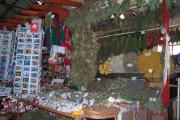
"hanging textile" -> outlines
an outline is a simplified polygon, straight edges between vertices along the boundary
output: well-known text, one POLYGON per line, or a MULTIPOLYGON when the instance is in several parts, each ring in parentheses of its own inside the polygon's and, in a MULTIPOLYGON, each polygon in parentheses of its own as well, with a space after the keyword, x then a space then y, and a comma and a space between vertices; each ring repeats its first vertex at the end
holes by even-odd
POLYGON ((72 52, 73 49, 70 41, 70 32, 68 27, 66 25, 64 28, 65 37, 65 41, 61 43, 61 46, 63 46, 68 50, 72 52))
POLYGON ((163 77, 164 81, 163 90, 162 100, 164 107, 168 107, 170 102, 169 93, 169 81, 170 65, 170 49, 169 44, 170 38, 168 34, 169 34, 169 20, 168 11, 165 0, 163 0, 162 5, 162 10, 163 20, 163 24, 165 28, 166 32, 163 36, 163 42, 164 40, 163 44, 165 48, 165 59, 164 72, 163 77))

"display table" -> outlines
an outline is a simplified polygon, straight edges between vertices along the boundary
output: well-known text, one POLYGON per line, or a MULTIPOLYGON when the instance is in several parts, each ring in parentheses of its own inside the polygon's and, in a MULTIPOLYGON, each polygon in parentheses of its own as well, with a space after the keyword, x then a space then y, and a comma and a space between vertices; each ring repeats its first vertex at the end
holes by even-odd
MULTIPOLYGON (((67 117, 71 118, 75 120, 79 120, 87 118, 91 118, 91 116, 87 115, 84 114, 84 113, 80 115, 74 115, 71 113, 59 111, 55 110, 57 109, 52 109, 52 108, 41 105, 38 104, 30 101, 23 100, 19 100, 19 102, 24 102, 26 104, 32 105, 32 106, 40 109, 43 110, 53 113, 57 114, 58 115, 67 117)), ((112 115, 107 116, 109 115, 105 115, 104 117, 96 118, 92 118, 95 119, 104 119, 113 118, 117 118, 118 114, 119 113, 112 115)), ((19 115, 18 114, 20 113, 17 113, 17 120, 19 120, 19 115)), ((17 111, 19 111, 18 109, 17 111)))

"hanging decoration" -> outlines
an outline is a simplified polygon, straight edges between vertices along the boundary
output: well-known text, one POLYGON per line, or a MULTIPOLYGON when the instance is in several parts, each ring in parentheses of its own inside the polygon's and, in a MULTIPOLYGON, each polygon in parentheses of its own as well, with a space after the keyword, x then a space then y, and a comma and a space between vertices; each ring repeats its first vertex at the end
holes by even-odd
POLYGON ((162 45, 163 43, 164 42, 160 39, 161 35, 159 30, 155 31, 147 31, 146 34, 146 43, 147 49, 151 49, 155 46, 162 45))

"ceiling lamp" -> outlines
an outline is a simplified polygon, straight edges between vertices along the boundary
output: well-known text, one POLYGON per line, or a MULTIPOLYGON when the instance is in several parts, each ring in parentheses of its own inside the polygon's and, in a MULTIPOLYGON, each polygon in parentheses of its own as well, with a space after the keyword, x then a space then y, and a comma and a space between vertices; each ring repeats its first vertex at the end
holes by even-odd
POLYGON ((121 14, 120 17, 121 19, 125 19, 125 15, 123 14, 121 14))

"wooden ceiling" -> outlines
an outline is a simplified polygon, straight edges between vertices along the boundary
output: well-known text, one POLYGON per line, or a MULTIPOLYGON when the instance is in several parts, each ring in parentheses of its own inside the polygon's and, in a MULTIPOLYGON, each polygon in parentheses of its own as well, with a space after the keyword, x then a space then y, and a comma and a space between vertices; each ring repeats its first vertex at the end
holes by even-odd
POLYGON ((77 0, 40 0, 42 3, 42 5, 38 4, 37 0, 0 0, 0 27, 5 26, 10 27, 14 27, 18 24, 22 24, 31 20, 36 17, 42 17, 51 10, 53 13, 58 15, 61 20, 65 20, 70 14, 70 11, 67 9, 65 9, 68 7, 78 8, 82 6, 82 2, 79 1, 81 0, 75 1, 77 0), (65 8, 64 6, 66 6, 67 7, 65 8))

